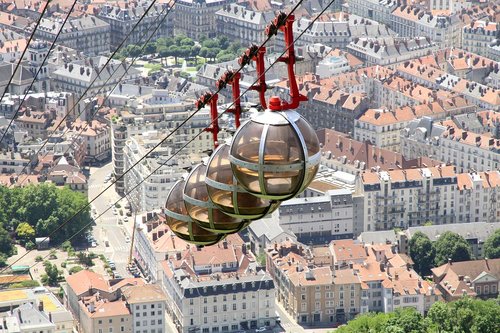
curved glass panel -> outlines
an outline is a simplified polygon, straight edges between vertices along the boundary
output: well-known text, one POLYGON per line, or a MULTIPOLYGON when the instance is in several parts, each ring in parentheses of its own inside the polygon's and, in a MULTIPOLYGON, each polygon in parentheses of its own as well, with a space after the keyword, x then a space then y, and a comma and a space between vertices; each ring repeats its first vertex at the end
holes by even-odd
POLYGON ((261 198, 255 196, 245 191, 238 185, 233 173, 229 159, 229 155, 230 149, 228 145, 224 144, 217 149, 212 156, 209 162, 207 170, 206 181, 209 196, 213 203, 224 213, 234 217, 246 220, 255 220, 263 217, 272 212, 278 207, 280 203, 276 201, 274 202, 261 198))
POLYGON ((319 141, 314 130, 307 121, 294 111, 276 112, 266 111, 248 122, 237 131, 230 150, 230 161, 234 176, 243 189, 258 197, 271 200, 286 200, 295 196, 306 188, 314 178, 317 172, 320 159, 319 150, 320 152, 319 141))
POLYGON ((183 190, 185 182, 181 180, 174 185, 170 191, 165 204, 166 223, 175 235, 188 242, 198 245, 211 245, 215 244, 224 238, 224 235, 215 234, 197 226, 192 220, 187 213, 183 198, 183 190))
POLYGON ((184 189, 184 200, 188 215, 193 219, 193 221, 201 227, 211 232, 224 234, 237 232, 245 226, 246 222, 236 218, 226 215, 213 204, 209 197, 205 179, 207 168, 204 164, 198 164, 192 171, 186 181, 184 189))

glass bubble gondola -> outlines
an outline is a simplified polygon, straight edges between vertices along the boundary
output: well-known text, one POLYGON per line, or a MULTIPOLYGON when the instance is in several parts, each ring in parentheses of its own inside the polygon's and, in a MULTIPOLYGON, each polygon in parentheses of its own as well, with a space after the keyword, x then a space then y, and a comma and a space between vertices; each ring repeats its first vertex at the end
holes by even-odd
POLYGON ((166 223, 175 235, 188 242, 198 245, 212 245, 217 243, 224 238, 224 234, 215 234, 198 226, 187 213, 183 197, 183 191, 185 183, 183 179, 174 184, 170 191, 166 201, 165 207, 166 223))
POLYGON ((197 224, 202 228, 217 234, 225 234, 234 233, 239 231, 248 225, 249 221, 244 220, 232 217, 223 213, 210 199, 205 181, 207 166, 202 163, 194 167, 186 180, 183 197, 188 214, 193 220, 197 224))
POLYGON ((277 209, 280 205, 280 201, 272 201, 255 196, 245 191, 242 187, 238 185, 236 178, 234 177, 229 158, 230 147, 225 143, 217 148, 211 157, 208 163, 205 181, 207 186, 209 196, 212 202, 224 213, 232 217, 245 220, 255 220, 263 217, 277 209))
POLYGON ((310 184, 317 172, 320 161, 320 147, 318 138, 311 125, 295 111, 282 111, 266 110, 241 126, 235 134, 230 151, 230 160, 233 172, 241 187, 253 195, 270 200, 287 200, 302 192, 310 184))

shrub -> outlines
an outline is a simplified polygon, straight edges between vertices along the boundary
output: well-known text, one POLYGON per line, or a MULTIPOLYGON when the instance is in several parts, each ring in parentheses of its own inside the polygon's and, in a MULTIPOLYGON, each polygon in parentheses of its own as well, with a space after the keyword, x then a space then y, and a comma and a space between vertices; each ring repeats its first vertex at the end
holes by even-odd
POLYGON ((83 270, 83 267, 81 266, 74 266, 69 270, 69 274, 71 275, 74 274, 83 270))
POLYGON ((38 255, 37 257, 36 255, 35 262, 39 262, 43 261, 43 257, 40 255, 38 255))

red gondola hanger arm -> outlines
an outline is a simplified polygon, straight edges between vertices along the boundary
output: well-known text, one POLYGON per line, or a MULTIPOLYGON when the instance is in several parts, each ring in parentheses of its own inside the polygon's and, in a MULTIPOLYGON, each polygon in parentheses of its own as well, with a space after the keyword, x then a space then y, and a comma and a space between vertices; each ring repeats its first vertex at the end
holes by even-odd
POLYGON ((232 91, 233 107, 226 110, 226 112, 232 113, 234 115, 235 123, 236 128, 239 128, 240 124, 241 109, 240 92, 240 83, 241 75, 239 72, 231 70, 227 70, 221 77, 217 82, 216 85, 218 89, 224 88, 229 84, 231 85, 232 91))
POLYGON ((296 80, 294 67, 297 60, 294 47, 293 29, 293 25, 295 18, 293 14, 288 15, 281 11, 276 17, 271 24, 266 27, 266 36, 275 35, 281 30, 284 34, 286 54, 277 60, 286 64, 287 66, 288 77, 290 85, 290 95, 291 99, 290 102, 280 100, 278 104, 278 100, 275 96, 269 106, 271 110, 278 111, 293 109, 296 109, 299 105, 301 101, 307 101, 307 97, 299 93, 298 85, 296 80))
POLYGON ((196 108, 199 110, 208 104, 209 102, 210 106, 210 116, 211 122, 209 126, 204 130, 213 134, 213 138, 214 144, 214 148, 217 148, 218 144, 218 134, 220 130, 218 123, 218 109, 217 105, 218 99, 218 94, 214 94, 211 92, 207 92, 199 98, 195 104, 196 108))
POLYGON ((268 88, 266 83, 265 70, 265 59, 266 47, 260 47, 253 45, 247 49, 239 59, 238 62, 241 66, 245 66, 249 64, 254 60, 256 64, 256 70, 258 79, 258 83, 251 86, 248 90, 253 90, 259 92, 259 99, 261 104, 264 109, 267 108, 267 104, 265 94, 268 88))

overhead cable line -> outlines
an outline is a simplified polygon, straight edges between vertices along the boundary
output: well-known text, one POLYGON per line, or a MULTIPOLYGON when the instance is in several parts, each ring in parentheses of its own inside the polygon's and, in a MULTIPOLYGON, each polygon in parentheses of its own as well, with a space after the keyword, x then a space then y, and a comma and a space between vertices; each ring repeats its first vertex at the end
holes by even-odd
MULTIPOLYGON (((189 118, 181 123, 174 131, 170 133, 135 163, 118 178, 108 186, 72 216, 51 233, 51 235, 68 223, 97 199, 113 185, 124 176, 165 141, 177 130, 194 116, 195 112, 187 118, 189 118)), ((173 154, 145 177, 121 198, 115 201, 113 205, 122 200, 125 196, 129 195, 141 184, 148 178, 164 166, 181 151, 190 144, 221 117, 226 112, 224 111, 206 127, 182 146, 173 154)), ((286 48, 276 60, 254 81, 253 85, 259 82, 260 78, 270 70, 297 40, 301 38, 309 29, 326 11, 336 0, 332 0, 323 9, 295 39, 291 46, 286 48)), ((18 262, 29 253, 33 250, 29 250, 23 255, 11 264, 2 270, 0 273, 7 269, 18 262)), ((238 100, 249 91, 252 86, 251 84, 239 97, 238 99, 232 102, 226 110, 230 109, 235 103, 238 100)), ((93 221, 84 226, 76 233, 72 235, 69 239, 73 238, 93 223, 93 221)), ((112 208, 110 206, 94 219, 96 220, 99 218, 112 208)), ((33 267, 39 263, 34 263, 31 267, 33 267)), ((296 7, 288 15, 292 14, 296 7)), ((260 46, 264 46, 265 42, 260 46)), ((45 238, 46 240, 50 235, 45 238)), ((304 0, 301 0, 300 3, 304 0)))
MULTIPOLYGON (((49 4, 50 0, 48 0, 45 4, 45 6, 42 11, 40 16, 37 21, 31 34, 22 53, 8 82, 0 98, 0 104, 8 90, 9 86, 10 86, 17 71, 20 65, 21 64, 30 44, 43 17, 49 6, 49 4)), ((0 144, 3 138, 3 135, 1 140, 0 138, 0 144)))
MULTIPOLYGON (((54 129, 48 136, 48 137, 33 156, 37 157, 48 142, 51 137, 55 134, 57 130, 64 122, 69 115, 73 112, 76 107, 87 94, 101 74, 106 68, 113 58, 123 46, 128 38, 153 7, 157 0, 153 0, 151 4, 122 41, 108 59, 96 75, 84 92, 60 121, 54 129)), ((165 16, 148 40, 143 46, 144 47, 154 35, 166 18, 178 0, 171 0, 173 3, 172 7, 168 7, 170 3, 162 11, 162 13, 169 8, 165 16)), ((123 63, 121 63, 109 77, 103 85, 99 89, 96 95, 100 93, 105 86, 123 63)), ((27 163, 23 168, 19 174, 22 175, 31 163, 27 163)), ((115 86, 116 87, 132 65, 130 65, 119 80, 115 86)), ((87 108, 88 104, 78 113, 77 117, 81 115, 87 108)), ((161 15, 161 13, 149 27, 150 29, 161 15)), ((145 36, 149 30, 148 28, 141 38, 145 36)), ((83 132, 83 127, 80 132, 79 137, 83 132)), ((26 177, 21 182, 21 184, 28 178, 26 177)), ((40 159, 36 162, 35 166, 39 163, 40 159)), ((71 144, 66 151, 66 152, 71 148, 71 144)), ((42 158, 48 155, 48 151, 42 158)), ((68 129, 65 129, 65 134, 68 129)))
MULTIPOLYGON (((43 68, 50 54, 55 46, 57 41, 73 10, 77 3, 77 0, 74 1, 63 22, 60 29, 57 34, 48 51, 36 73, 30 85, 27 89, 25 94, 17 109, 9 123, 5 131, 0 139, 0 145, 8 130, 12 125, 17 115, 21 109, 22 105, 23 105, 28 94, 31 90, 39 74, 43 68)), ((49 5, 47 4, 46 8, 49 5)))

